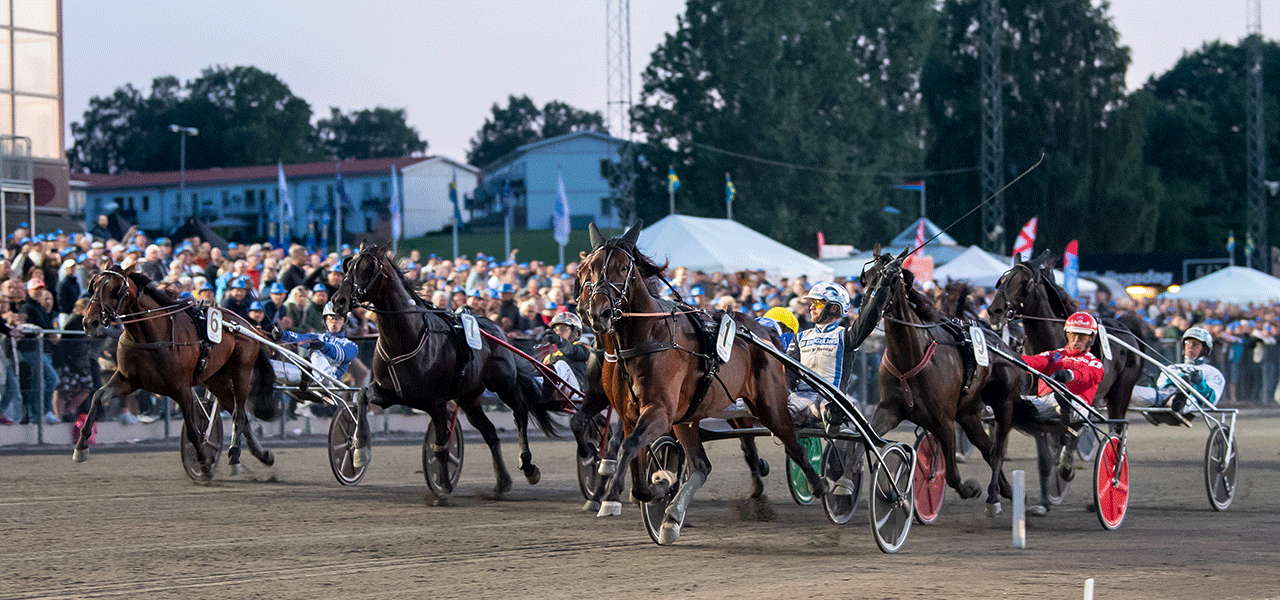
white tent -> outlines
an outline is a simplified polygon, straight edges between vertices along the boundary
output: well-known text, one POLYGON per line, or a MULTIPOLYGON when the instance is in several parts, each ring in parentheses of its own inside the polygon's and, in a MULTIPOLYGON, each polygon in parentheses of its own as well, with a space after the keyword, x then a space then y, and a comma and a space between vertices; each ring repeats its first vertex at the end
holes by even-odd
POLYGON ((682 266, 692 271, 723 272, 764 270, 773 282, 782 277, 791 278, 806 274, 810 281, 829 280, 833 278, 833 270, 828 266, 745 226, 732 220, 669 215, 641 231, 637 244, 642 251, 660 263, 667 261, 672 268, 682 266))
POLYGON ((1185 284, 1176 292, 1167 292, 1160 297, 1165 298, 1194 301, 1211 300, 1243 305, 1251 303, 1261 304, 1280 300, 1280 279, 1251 268, 1232 266, 1217 271, 1185 284))
POLYGON ((984 287, 994 287, 1001 276, 1012 267, 1010 259, 1002 260, 974 245, 942 266, 934 269, 934 280, 940 284, 945 284, 948 279, 955 280, 964 280, 975 286, 984 287))

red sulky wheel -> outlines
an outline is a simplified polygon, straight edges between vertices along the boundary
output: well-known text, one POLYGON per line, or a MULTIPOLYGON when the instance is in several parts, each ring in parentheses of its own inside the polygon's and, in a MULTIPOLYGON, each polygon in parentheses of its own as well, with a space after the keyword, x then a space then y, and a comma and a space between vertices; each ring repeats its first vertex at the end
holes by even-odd
POLYGON ((946 489, 945 462, 941 445, 932 433, 926 432, 916 441, 916 468, 914 474, 914 517, 918 523, 927 525, 936 521, 942 506, 946 489))
POLYGON ((1129 497, 1129 475, 1127 457, 1123 442, 1118 436, 1110 435, 1103 446, 1099 449, 1095 462, 1094 475, 1094 494, 1097 507, 1097 516, 1102 526, 1108 530, 1116 530, 1121 524, 1126 514, 1129 497))

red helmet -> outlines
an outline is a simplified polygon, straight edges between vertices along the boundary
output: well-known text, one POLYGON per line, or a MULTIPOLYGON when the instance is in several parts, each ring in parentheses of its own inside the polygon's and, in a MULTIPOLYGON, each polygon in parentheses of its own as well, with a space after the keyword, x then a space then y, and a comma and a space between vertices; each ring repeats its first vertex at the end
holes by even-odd
POLYGON ((1069 316, 1064 325, 1064 331, 1092 335, 1096 335, 1098 328, 1097 320, 1091 315, 1085 312, 1077 312, 1069 316))

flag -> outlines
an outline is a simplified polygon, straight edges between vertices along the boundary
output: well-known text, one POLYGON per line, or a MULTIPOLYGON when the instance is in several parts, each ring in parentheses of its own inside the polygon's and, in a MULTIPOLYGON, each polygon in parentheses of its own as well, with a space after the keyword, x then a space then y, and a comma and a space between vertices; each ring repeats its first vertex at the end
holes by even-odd
POLYGON ((736 194, 736 189, 730 178, 730 174, 726 172, 726 202, 730 204, 732 203, 736 194))
POLYGON ((501 194, 500 200, 503 209, 503 213, 507 215, 511 214, 513 203, 513 198, 509 183, 510 179, 505 179, 503 188, 501 194))
POLYGON ((1233 253, 1235 248, 1234 232, 1232 230, 1229 234, 1226 247, 1228 253, 1233 253))
POLYGON ((284 222, 288 223, 293 221, 293 211, 291 203, 287 184, 283 170, 282 163, 278 161, 278 179, 280 208, 282 213, 284 222))
POLYGON ((338 197, 340 209, 353 210, 353 206, 346 191, 341 172, 340 163, 337 163, 336 168, 336 190, 338 197))
POLYGON ((391 236, 393 240, 397 240, 401 237, 402 229, 401 201, 397 176, 396 169, 393 164, 391 167, 391 196, 389 200, 389 207, 391 219, 391 236))
POLYGON ((1072 240, 1066 247, 1064 254, 1064 263, 1063 267, 1064 277, 1064 287, 1066 292, 1069 297, 1074 298, 1078 296, 1078 240, 1072 240))
POLYGON ((566 193, 562 174, 558 173, 557 178, 557 199, 553 216, 554 238, 560 246, 564 246, 568 244, 570 231, 570 209, 566 193))
POLYGON ((1021 230, 1018 235, 1013 251, 1014 256, 1021 255, 1022 260, 1028 260, 1031 258, 1034 246, 1038 217, 1033 217, 1021 230))
POLYGON ((1252 256, 1255 250, 1255 245, 1251 233, 1248 233, 1246 237, 1246 256, 1252 256))
POLYGON ((454 224, 456 228, 462 227, 463 223, 458 196, 457 189, 456 170, 453 176, 453 178, 449 184, 449 189, 448 193, 450 202, 452 203, 454 214, 454 224))
POLYGON ((915 242, 915 248, 921 248, 925 242, 925 218, 920 218, 917 223, 917 226, 915 242))
POLYGON ((821 231, 817 231, 817 243, 819 250, 819 257, 821 257, 821 250, 825 243, 824 233, 821 231))
POLYGON ((673 167, 669 167, 668 182, 668 190, 670 194, 674 194, 678 189, 680 185, 680 181, 675 172, 673 167))
POLYGON ((924 187, 924 181, 917 181, 915 182, 911 182, 904 184, 892 186, 895 188, 898 189, 913 191, 923 191, 924 187))

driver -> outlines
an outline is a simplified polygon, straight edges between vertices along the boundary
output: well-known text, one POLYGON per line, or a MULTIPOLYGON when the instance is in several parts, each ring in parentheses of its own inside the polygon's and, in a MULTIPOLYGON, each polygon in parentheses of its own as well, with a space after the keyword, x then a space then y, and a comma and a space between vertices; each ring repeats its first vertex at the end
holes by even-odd
POLYGON ((543 360, 544 364, 551 366, 562 380, 573 385, 578 390, 586 390, 586 364, 591 352, 589 347, 581 341, 582 323, 578 315, 568 312, 560 312, 554 316, 550 323, 550 330, 544 335, 544 340, 553 345, 553 349, 543 360))
MULTIPOLYGON (((850 298, 844 287, 832 282, 818 282, 809 291, 805 298, 810 300, 809 315, 815 326, 799 332, 788 350, 788 354, 842 391, 846 391, 853 378, 852 362, 855 352, 854 334, 849 327, 839 324, 850 308, 850 298)), ((794 420, 802 426, 814 424, 820 417, 819 395, 800 380, 794 380, 792 387, 793 391, 788 398, 788 405, 794 420)))
MULTIPOLYGON (((346 318, 336 312, 331 302, 324 305, 323 314, 326 331, 322 333, 296 333, 274 326, 270 332, 271 338, 275 342, 294 343, 311 350, 310 361, 314 370, 326 373, 336 379, 341 379, 353 361, 357 358, 358 350, 356 344, 345 337, 346 318)), ((270 360, 277 377, 287 384, 303 385, 304 381, 301 371, 296 365, 286 361, 270 360)), ((295 414, 310 403, 300 401, 295 409, 295 414)), ((309 379, 319 379, 313 375, 309 379)))
MULTIPOLYGON (((1219 370, 1205 361, 1212 348, 1213 342, 1212 334, 1204 328, 1197 326, 1189 328, 1182 336, 1184 363, 1170 366, 1212 405, 1218 400, 1225 386, 1225 378, 1219 370)), ((1156 383, 1156 387, 1135 386, 1130 405, 1137 407, 1168 407, 1179 415, 1143 413, 1152 424, 1180 424, 1180 420, 1194 416, 1194 407, 1188 401, 1188 397, 1167 375, 1162 374, 1156 383)))
MULTIPOLYGON (((1089 351, 1098 330, 1097 321, 1092 315, 1084 312, 1076 312, 1068 317, 1063 328, 1067 338, 1067 345, 1059 350, 1048 351, 1032 356, 1022 355, 1022 360, 1030 367, 1065 385, 1069 391, 1091 405, 1104 373, 1103 363, 1089 351)), ((1060 411, 1060 404, 1065 404, 1065 399, 1059 399, 1044 381, 1038 381, 1036 398, 1030 399, 1039 412, 1040 417, 1046 419, 1060 416, 1064 425, 1069 426, 1072 410, 1060 411)))

